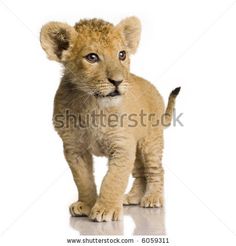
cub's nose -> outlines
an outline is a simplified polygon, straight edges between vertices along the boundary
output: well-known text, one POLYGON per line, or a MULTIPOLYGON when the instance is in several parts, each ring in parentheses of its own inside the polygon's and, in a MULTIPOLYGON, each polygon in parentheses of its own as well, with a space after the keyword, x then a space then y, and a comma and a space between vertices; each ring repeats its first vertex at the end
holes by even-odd
POLYGON ((109 82, 111 82, 114 86, 118 87, 122 82, 124 80, 115 80, 108 78, 109 82))

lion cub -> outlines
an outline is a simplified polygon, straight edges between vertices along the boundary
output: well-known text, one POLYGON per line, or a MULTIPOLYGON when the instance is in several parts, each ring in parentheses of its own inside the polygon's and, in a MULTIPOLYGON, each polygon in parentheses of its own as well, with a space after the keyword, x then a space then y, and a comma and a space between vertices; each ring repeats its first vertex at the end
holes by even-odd
POLYGON ((49 59, 62 63, 64 67, 64 74, 56 94, 54 104, 54 126, 63 141, 65 157, 72 172, 74 180, 79 192, 79 199, 69 207, 72 216, 88 216, 95 221, 103 221, 120 220, 122 216, 122 205, 139 204, 143 207, 161 207, 163 203, 163 170, 161 161, 163 146, 163 130, 171 121, 175 100, 180 88, 176 88, 170 95, 168 105, 165 111, 162 97, 156 89, 147 81, 130 73, 130 55, 135 53, 140 39, 141 26, 139 20, 135 17, 128 17, 115 26, 100 19, 82 20, 73 27, 67 24, 58 22, 51 22, 43 26, 40 35, 41 44, 49 59), (108 171, 103 180, 99 196, 97 192, 93 174, 93 164, 92 155, 109 157, 108 171), (131 191, 124 196, 129 176, 131 171, 135 179, 131 191))

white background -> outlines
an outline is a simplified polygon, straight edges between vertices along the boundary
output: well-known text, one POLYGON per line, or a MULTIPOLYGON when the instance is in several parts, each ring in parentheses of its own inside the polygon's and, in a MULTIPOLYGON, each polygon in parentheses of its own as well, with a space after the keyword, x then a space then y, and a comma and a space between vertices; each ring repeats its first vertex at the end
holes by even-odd
MULTIPOLYGON (((164 164, 165 172, 165 228, 172 245, 236 245, 236 178, 236 159, 235 155, 236 131, 235 103, 236 87, 236 1, 228 0, 173 0, 111 1, 107 0, 91 1, 58 1, 0 0, 0 63, 1 67, 0 80, 0 154, 0 245, 66 245, 66 238, 79 237, 79 232, 71 226, 68 211, 69 204, 77 199, 76 190, 69 170, 63 156, 61 141, 53 129, 51 122, 52 114, 53 98, 61 76, 60 64, 47 60, 39 42, 39 32, 42 25, 51 20, 65 21, 72 25, 81 18, 99 17, 117 24, 122 18, 132 15, 139 17, 143 27, 141 43, 137 53, 132 60, 132 72, 149 80, 156 85, 166 101, 170 90, 180 85, 182 89, 177 101, 176 110, 184 113, 182 119, 185 127, 172 127, 166 130, 164 164)), ((98 186, 106 170, 106 159, 95 159, 95 169, 98 186)), ((125 216, 124 223, 120 225, 125 236, 131 236, 136 225, 131 217, 125 216)), ((101 231, 106 226, 102 224, 101 231)))

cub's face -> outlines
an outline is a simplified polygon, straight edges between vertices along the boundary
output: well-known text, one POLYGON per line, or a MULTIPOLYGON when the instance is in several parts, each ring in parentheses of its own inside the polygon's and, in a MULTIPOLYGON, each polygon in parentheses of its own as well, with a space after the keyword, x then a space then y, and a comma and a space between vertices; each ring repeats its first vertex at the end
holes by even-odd
POLYGON ((122 21, 116 26, 101 20, 96 19, 88 20, 82 20, 73 27, 63 23, 51 22, 42 27, 40 39, 41 44, 50 59, 61 62, 65 67, 65 72, 72 83, 76 84, 78 90, 85 92, 99 99, 112 98, 120 97, 125 94, 129 87, 129 74, 130 54, 135 53, 139 42, 141 29, 139 20, 133 16, 122 21))

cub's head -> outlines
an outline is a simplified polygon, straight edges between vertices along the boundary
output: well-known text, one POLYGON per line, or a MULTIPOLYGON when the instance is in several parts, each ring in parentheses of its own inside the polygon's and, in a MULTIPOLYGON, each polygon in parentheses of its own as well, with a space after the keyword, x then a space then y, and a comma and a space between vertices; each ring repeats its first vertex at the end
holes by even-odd
POLYGON ((130 17, 125 19, 115 26, 112 24, 98 19, 82 20, 73 27, 65 23, 51 22, 43 26, 41 31, 40 38, 42 47, 47 54, 49 59, 57 61, 63 64, 65 68, 65 72, 69 77, 72 83, 76 84, 77 88, 81 91, 85 92, 98 98, 113 98, 122 96, 127 91, 129 84, 129 73, 130 55, 135 53, 139 42, 141 29, 140 21, 135 17, 130 17))

